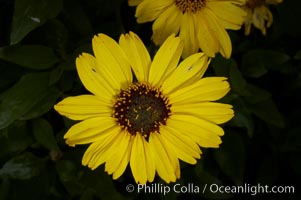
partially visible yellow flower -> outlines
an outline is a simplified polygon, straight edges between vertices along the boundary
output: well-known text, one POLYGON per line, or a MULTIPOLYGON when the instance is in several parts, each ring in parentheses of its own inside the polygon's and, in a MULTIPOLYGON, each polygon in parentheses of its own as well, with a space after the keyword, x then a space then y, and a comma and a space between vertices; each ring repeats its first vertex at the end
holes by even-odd
POLYGON ((274 5, 282 2, 282 0, 247 0, 246 4, 244 7, 247 13, 247 16, 244 23, 245 27, 245 35, 249 35, 250 33, 252 23, 257 29, 261 30, 262 34, 266 36, 266 28, 269 28, 272 24, 273 20, 273 16, 271 12, 268 7, 268 5, 274 5))
POLYGON ((183 57, 186 57, 201 50, 209 56, 213 58, 218 51, 225 57, 228 58, 231 56, 232 48, 231 41, 226 29, 236 30, 240 29, 244 21, 245 13, 241 6, 245 4, 245 0, 142 0, 130 0, 129 5, 137 5, 136 12, 137 22, 142 23, 154 21, 152 28, 153 30, 153 34, 152 38, 155 44, 159 45, 163 43, 167 37, 173 33, 178 34, 184 43, 183 57))
POLYGON ((180 168, 179 159, 190 164, 195 164, 201 156, 200 147, 206 147, 218 148, 221 141, 221 137, 224 133, 222 128, 217 125, 226 122, 232 118, 234 114, 231 105, 213 102, 223 97, 230 89, 225 77, 214 77, 202 78, 209 64, 209 59, 205 54, 201 53, 194 54, 178 64, 183 48, 181 40, 173 35, 164 42, 152 60, 144 45, 137 35, 131 33, 120 36, 119 45, 114 40, 103 34, 94 37, 92 43, 95 56, 84 53, 76 59, 76 65, 79 76, 83 84, 92 94, 83 95, 65 98, 55 106, 55 110, 68 118, 81 121, 71 127, 65 135, 66 143, 71 146, 82 144, 90 144, 83 157, 82 164, 94 169, 105 163, 105 171, 116 179, 122 175, 129 163, 135 181, 142 184, 153 181, 156 173, 168 183, 176 181, 180 176, 180 168))

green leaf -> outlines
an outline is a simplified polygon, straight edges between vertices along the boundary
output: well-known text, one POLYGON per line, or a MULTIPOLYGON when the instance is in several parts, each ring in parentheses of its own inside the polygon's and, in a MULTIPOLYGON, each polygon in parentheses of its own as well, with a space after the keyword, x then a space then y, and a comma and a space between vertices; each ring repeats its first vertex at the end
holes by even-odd
POLYGON ((280 128, 283 128, 285 125, 283 117, 275 104, 272 100, 273 99, 269 99, 262 101, 255 104, 249 104, 248 107, 256 116, 268 123, 280 128))
POLYGON ((84 11, 84 9, 82 5, 75 1, 71 0, 67 0, 64 2, 65 6, 64 8, 66 12, 64 13, 68 24, 71 29, 78 34, 85 36, 89 35, 90 36, 93 32, 93 30, 91 24, 87 15, 84 11))
POLYGON ((29 179, 35 176, 39 175, 44 166, 44 161, 35 156, 28 152, 13 158, 6 162, 4 165, 0 170, 0 176, 13 178, 16 179, 29 179))
POLYGON ((0 158, 15 154, 17 154, 23 151, 31 145, 34 141, 34 139, 26 122, 24 121, 15 121, 15 122, 10 125, 10 126, 6 128, 1 130, 5 132, 0 135, 0 158))
POLYGON ((61 66, 60 68, 61 65, 60 65, 54 69, 50 72, 50 77, 49 84, 52 85, 56 84, 60 79, 61 78, 63 74, 63 70, 61 66))
POLYGON ((79 175, 78 167, 77 167, 74 162, 67 160, 59 160, 56 164, 56 169, 60 179, 66 190, 73 196, 81 195, 82 194, 84 189, 84 184, 78 179, 81 178, 77 175, 79 175))
POLYGON ((55 139, 53 130, 51 124, 47 121, 43 119, 37 119, 33 121, 33 134, 35 138, 38 142, 40 144, 49 150, 57 150, 59 149, 57 143, 55 139))
POLYGON ((43 24, 49 19, 56 17, 62 9, 62 0, 15 0, 14 5, 14 12, 12 24, 12 28, 10 36, 10 43, 15 44, 19 42, 30 32, 39 26, 43 24))
POLYGON ((3 62, 5 61, 0 61, 0 90, 3 88, 8 88, 8 86, 9 86, 18 80, 24 73, 25 69, 21 67, 14 65, 10 64, 12 63, 3 62))
POLYGON ((219 165, 221 170, 237 185, 242 185, 243 181, 243 176, 245 165, 245 150, 243 141, 241 137, 238 133, 234 132, 226 132, 222 139, 223 141, 219 149, 214 150, 214 155, 216 160, 219 165))
POLYGON ((237 111, 236 113, 235 111, 235 115, 234 117, 231 121, 235 126, 240 127, 246 128, 247 132, 249 137, 252 137, 254 132, 254 123, 252 117, 249 113, 245 113, 237 111))
POLYGON ((42 70, 50 68, 54 66, 54 64, 58 62, 58 58, 54 53, 52 49, 44 46, 38 45, 23 45, 19 46, 16 45, 12 46, 0 47, 0 58, 6 61, 31 69, 42 70))
POLYGON ((14 121, 22 116, 29 111, 39 102, 46 96, 48 92, 49 74, 47 73, 37 73, 33 74, 28 74, 23 76, 14 86, 9 89, 4 93, 0 95, 1 99, 0 106, 0 130, 6 127, 14 121))
POLYGON ((269 99, 271 96, 271 94, 267 91, 254 85, 248 83, 245 87, 245 89, 240 92, 241 96, 243 96, 246 101, 254 104, 255 103, 269 99))
POLYGON ((233 60, 231 59, 226 59, 219 54, 214 58, 212 59, 211 64, 214 70, 216 75, 219 76, 223 76, 227 77, 229 76, 229 72, 230 68, 233 63, 233 60))
POLYGON ((245 79, 244 79, 235 62, 232 62, 231 66, 230 67, 229 75, 229 79, 232 90, 240 94, 242 94, 245 90, 247 83, 245 79))
POLYGON ((256 50, 252 50, 243 55, 242 60, 242 73, 247 76, 256 78, 261 76, 265 74, 270 69, 276 69, 289 60, 290 60, 290 56, 284 53, 275 51, 273 50, 267 50, 260 49, 256 50))
POLYGON ((50 88, 49 90, 48 88, 47 94, 38 102, 34 105, 32 109, 31 109, 18 119, 22 120, 26 120, 36 118, 41 116, 46 113, 51 109, 52 109, 61 93, 57 88, 50 88))

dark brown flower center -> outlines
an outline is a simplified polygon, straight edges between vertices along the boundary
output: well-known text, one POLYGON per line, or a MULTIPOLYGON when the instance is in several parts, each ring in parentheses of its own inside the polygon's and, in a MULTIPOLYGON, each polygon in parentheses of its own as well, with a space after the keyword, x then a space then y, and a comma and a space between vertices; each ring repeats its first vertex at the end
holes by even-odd
POLYGON ((261 6, 265 4, 265 0, 249 0, 246 2, 246 6, 252 9, 256 8, 257 7, 261 6))
POLYGON ((159 132, 160 125, 165 125, 167 120, 171 113, 169 101, 167 97, 162 94, 158 88, 154 88, 148 84, 140 83, 136 83, 131 86, 127 89, 121 91, 115 104, 115 109, 113 115, 113 117, 117 119, 117 121, 121 127, 127 130, 130 134, 135 135, 139 133, 148 139, 149 135, 154 132, 159 132))
POLYGON ((175 0, 175 5, 181 10, 183 14, 187 12, 190 12, 195 13, 205 6, 206 4, 206 0, 175 0))

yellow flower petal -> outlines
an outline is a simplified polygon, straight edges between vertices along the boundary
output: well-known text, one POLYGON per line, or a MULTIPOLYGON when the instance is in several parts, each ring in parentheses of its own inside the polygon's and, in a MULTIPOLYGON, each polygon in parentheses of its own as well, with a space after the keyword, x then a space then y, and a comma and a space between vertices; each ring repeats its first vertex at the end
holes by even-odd
POLYGON ((167 153, 161 143, 159 137, 156 133, 152 134, 151 133, 149 140, 149 145, 151 153, 153 160, 155 163, 156 170, 161 178, 168 183, 173 182, 175 182, 176 178, 176 177, 173 166, 167 154, 167 153))
POLYGON ((86 151, 82 160, 82 164, 85 166, 86 165, 93 170, 97 168, 97 167, 105 162, 109 158, 113 155, 116 150, 114 147, 114 143, 118 142, 117 138, 120 137, 120 132, 121 134, 120 128, 119 130, 113 131, 106 137, 99 141, 91 144, 86 151))
MULTIPOLYGON (((92 143, 97 145, 96 149, 92 150, 93 152, 93 154, 90 153, 91 156, 88 165, 88 167, 92 169, 93 170, 97 168, 100 165, 104 163, 113 155, 116 150, 116 148, 113 148, 116 146, 116 142, 120 136, 121 133, 120 128, 118 131, 110 132, 112 133, 100 142, 92 143)), ((85 165, 84 163, 84 159, 85 157, 84 155, 83 161, 83 165, 85 165)), ((86 152, 89 152, 89 147, 86 152)))
POLYGON ((114 180, 118 178, 123 174, 126 169, 127 166, 130 161, 130 158, 131 152, 134 136, 130 136, 130 140, 128 145, 128 149, 126 149, 124 154, 119 165, 115 171, 113 173, 113 178, 114 180))
POLYGON ((182 57, 185 58, 190 55, 194 53, 198 52, 199 46, 196 34, 197 33, 198 23, 193 20, 193 14, 189 12, 190 13, 186 13, 182 16, 180 32, 179 37, 183 40, 184 46, 182 57))
POLYGON ((135 137, 132 148, 130 160, 130 165, 133 176, 136 182, 136 183, 145 184, 147 180, 147 172, 146 157, 150 155, 146 155, 145 152, 144 144, 143 142, 144 138, 141 134, 137 134, 135 137))
POLYGON ((172 110, 174 114, 181 114, 192 115, 211 122, 217 124, 225 123, 226 122, 230 120, 234 116, 234 112, 231 105, 219 103, 211 102, 202 102, 204 103, 199 103, 191 104, 187 105, 183 104, 178 105, 176 104, 172 106, 172 110))
POLYGON ((214 148, 218 147, 221 142, 220 136, 224 134, 223 129, 216 125, 212 123, 202 119, 193 116, 187 115, 173 114, 168 121, 167 126, 169 126, 188 136, 198 143, 201 147, 209 147, 214 148))
POLYGON ((205 14, 207 18, 206 19, 209 24, 211 24, 211 29, 210 31, 213 36, 214 34, 215 39, 219 42, 219 51, 222 55, 223 57, 228 58, 231 56, 232 48, 231 41, 229 36, 225 29, 222 27, 215 16, 215 15, 211 10, 207 9, 206 8, 206 13, 204 8, 204 16, 205 14))
POLYGON ((128 58, 128 60, 139 82, 144 82, 148 81, 148 75, 151 62, 150 56, 146 48, 141 40, 137 35, 132 32, 128 33, 130 34, 121 35, 120 40, 119 38, 119 43, 121 47, 124 51, 128 58))
POLYGON ((88 118, 103 116, 109 116, 112 112, 112 106, 107 102, 103 101, 99 98, 97 96, 91 95, 80 95, 82 96, 70 97, 66 98, 54 106, 55 110, 60 113, 60 114, 69 118, 73 120, 84 120, 88 118))
POLYGON ((162 84, 162 90, 167 94, 171 93, 172 91, 176 91, 190 84, 195 82, 201 78, 205 72, 209 64, 209 60, 207 56, 203 53, 200 53, 192 55, 180 63, 180 64, 174 71, 162 84))
POLYGON ((163 140, 164 140, 170 145, 168 146, 172 146, 172 149, 179 159, 191 164, 195 164, 196 163, 196 159, 195 158, 199 159, 200 157, 201 152, 197 144, 190 138, 174 129, 168 126, 162 126, 162 129, 160 130, 160 134, 163 140))
POLYGON ((225 80, 227 80, 227 78, 219 77, 207 77, 209 78, 204 78, 191 85, 179 90, 172 93, 169 96, 170 103, 173 105, 176 104, 186 104, 193 103, 210 101, 214 101, 219 99, 226 95, 229 92, 230 88, 229 83, 225 80))
POLYGON ((135 16, 137 17, 137 21, 138 23, 142 23, 152 21, 158 17, 162 12, 162 11, 173 3, 173 0, 164 0, 156 1, 156 3, 155 4, 153 0, 145 0, 141 2, 137 7, 135 16))
POLYGON ((180 58, 182 52, 183 46, 180 39, 176 37, 172 34, 162 45, 156 54, 151 65, 150 69, 149 78, 149 82, 154 86, 159 86, 170 74, 176 67, 180 58))
MULTIPOLYGON (((117 170, 122 162, 123 159, 127 159, 125 157, 129 150, 129 146, 131 139, 131 135, 127 133, 124 131, 122 131, 117 137, 115 140, 114 146, 111 147, 119 150, 118 151, 114 151, 110 157, 109 156, 107 160, 106 159, 105 170, 108 174, 111 174, 117 170)), ((123 166, 123 171, 125 170, 126 166, 123 166)))
POLYGON ((177 179, 180 178, 180 174, 181 174, 180 170, 180 166, 178 158, 175 154, 173 149, 173 145, 172 145, 162 138, 161 133, 158 138, 160 141, 162 145, 166 152, 170 162, 171 163, 174 170, 175 175, 177 179))
POLYGON ((218 20, 223 27, 224 28, 228 29, 237 30, 241 28, 241 25, 245 19, 246 13, 243 9, 227 1, 208 1, 206 5, 218 18, 218 20))
POLYGON ((98 141, 104 137, 112 131, 114 131, 120 127, 116 127, 116 123, 114 119, 106 116, 107 117, 96 117, 85 120, 76 124, 72 126, 64 136, 65 140, 66 138, 66 143, 71 146, 75 146, 77 144, 85 144, 98 141))
POLYGON ((112 97, 115 93, 111 85, 108 84, 108 83, 103 77, 101 73, 98 69, 97 63, 95 58, 88 54, 84 53, 76 59, 76 66, 78 74, 81 80, 81 81, 87 90, 96 95, 103 98, 106 102, 111 102, 112 97))
POLYGON ((130 65, 123 51, 119 45, 111 38, 104 34, 100 34, 92 39, 93 49, 97 62, 100 71, 103 71, 104 77, 112 86, 116 91, 123 89, 129 86, 132 81, 132 75, 130 65))
POLYGON ((206 19, 206 15, 202 12, 198 12, 198 13, 192 16, 194 17, 193 20, 195 21, 197 34, 196 33, 198 43, 202 51, 211 57, 215 57, 215 53, 219 51, 219 44, 218 42, 212 33, 211 29, 211 24, 208 23, 206 19))
POLYGON ((153 182, 155 175, 156 168, 155 167, 155 162, 152 157, 151 149, 149 143, 150 142, 148 142, 144 139, 143 141, 144 145, 144 149, 146 157, 147 174, 148 180, 149 182, 153 182))
POLYGON ((163 43, 168 36, 169 36, 173 33, 177 34, 178 33, 180 28, 180 23, 178 22, 182 21, 182 15, 180 11, 178 10, 174 4, 173 4, 165 10, 156 20, 153 24, 153 34, 152 38, 154 42, 154 43, 158 45, 163 43))

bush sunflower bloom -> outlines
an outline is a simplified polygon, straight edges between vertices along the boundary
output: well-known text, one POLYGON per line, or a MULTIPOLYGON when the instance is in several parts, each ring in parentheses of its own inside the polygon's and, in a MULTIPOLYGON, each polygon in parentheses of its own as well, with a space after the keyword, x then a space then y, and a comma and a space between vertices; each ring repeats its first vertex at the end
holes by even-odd
POLYGON ((247 13, 247 18, 246 16, 244 24, 245 26, 245 35, 249 35, 250 34, 252 23, 257 29, 261 30, 262 35, 266 35, 266 28, 269 28, 272 24, 273 20, 273 16, 271 12, 268 7, 268 5, 275 5, 282 2, 282 0, 247 0, 246 4, 244 7, 247 13))
POLYGON ((142 23, 154 21, 152 28, 153 32, 152 38, 155 44, 159 45, 172 33, 178 34, 184 43, 183 58, 197 52, 200 49, 210 57, 214 57, 217 52, 220 52, 224 57, 228 58, 231 56, 232 48, 231 41, 226 29, 236 30, 240 29, 247 13, 240 7, 245 4, 245 0, 145 0, 141 1, 137 0, 130 0, 128 5, 137 5, 136 12, 137 22, 142 23))
POLYGON ((94 37, 92 43, 95 56, 83 52, 76 60, 76 65, 79 77, 86 89, 93 93, 72 97, 68 97, 55 105, 55 110, 62 115, 74 120, 82 121, 72 126, 65 135, 66 143, 71 146, 82 144, 90 144, 83 157, 82 164, 92 169, 96 168, 100 165, 105 163, 105 171, 116 179, 122 175, 129 163, 135 181, 142 184, 153 181, 156 173, 167 183, 176 181, 180 176, 180 168, 179 159, 190 164, 195 164, 201 155, 200 147, 210 147, 217 148, 221 142, 220 136, 224 134, 223 129, 217 125, 230 120, 234 114, 231 105, 213 102, 221 98, 230 90, 229 84, 224 77, 214 77, 202 78, 209 63, 209 58, 203 53, 193 54, 178 65, 183 48, 180 38, 171 35, 162 45, 152 60, 146 48, 138 36, 131 32, 120 37, 119 44, 106 35, 100 34, 94 37))

